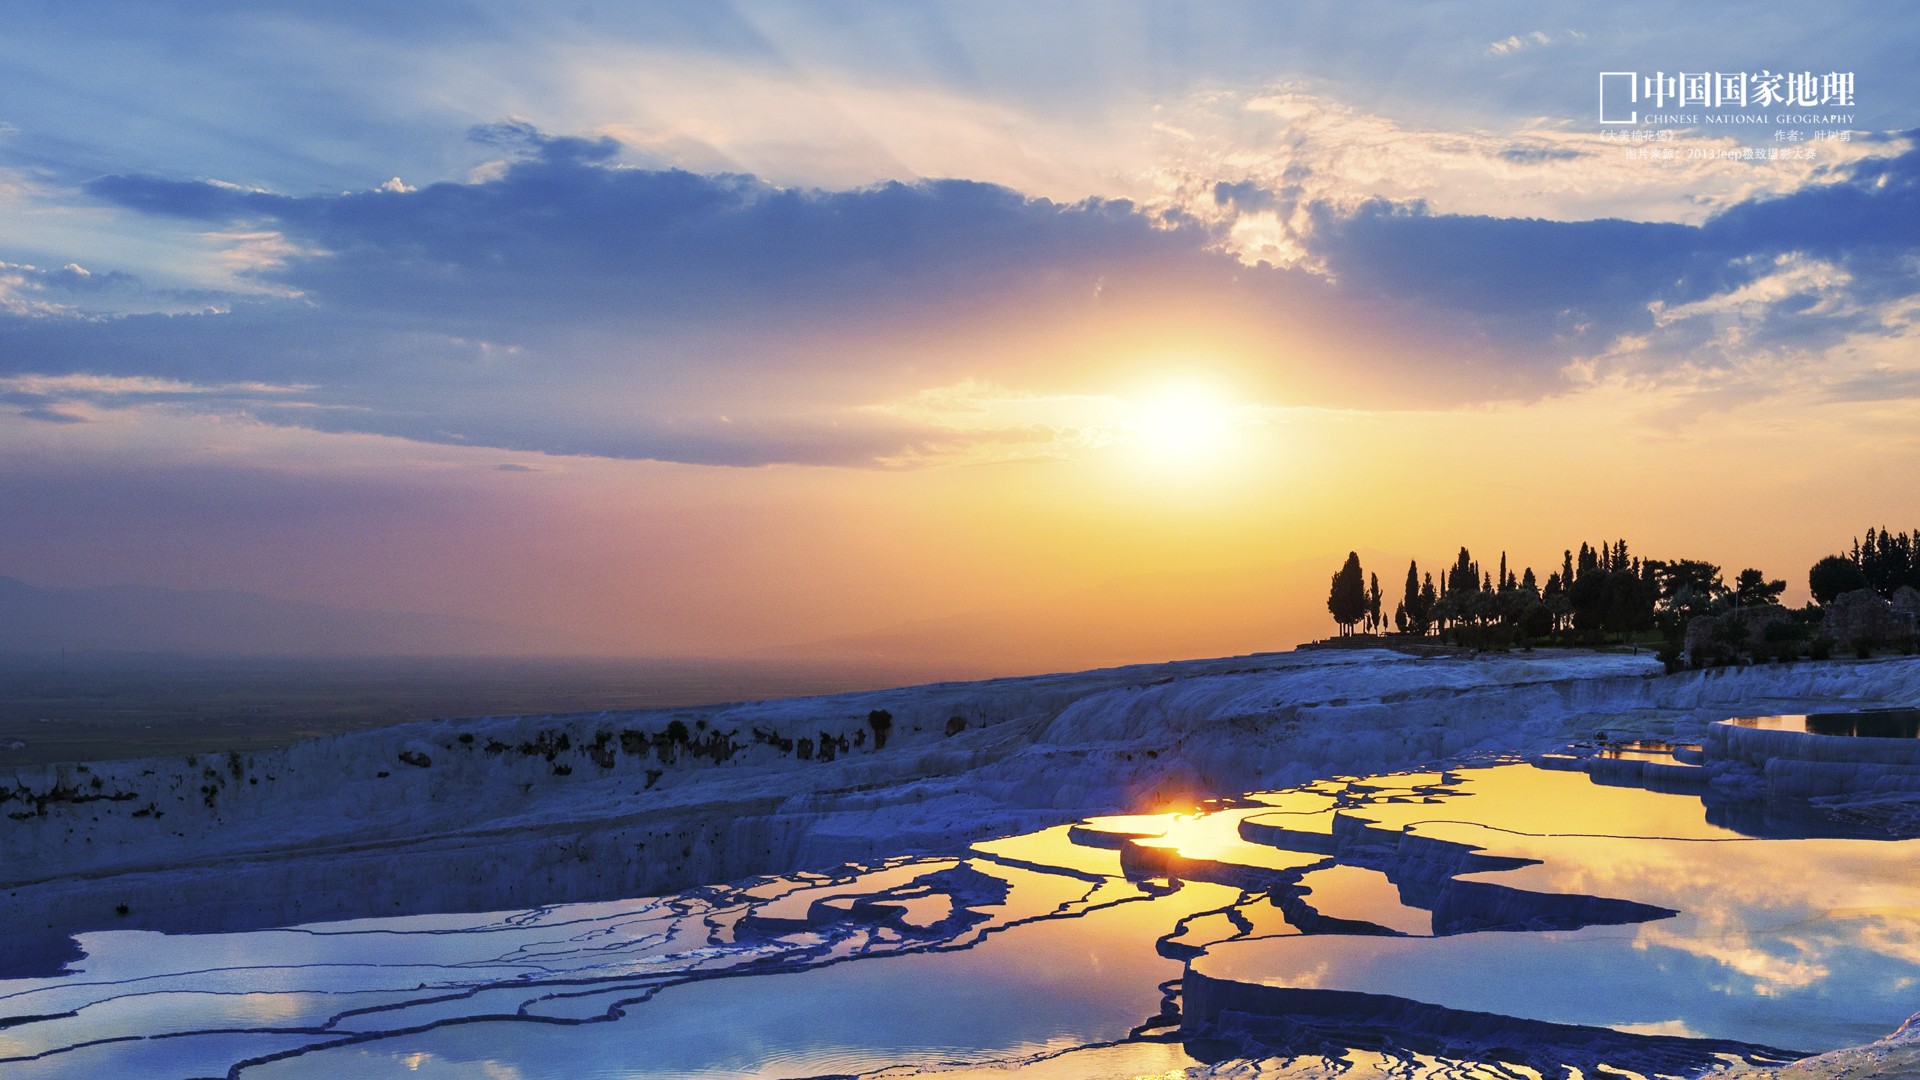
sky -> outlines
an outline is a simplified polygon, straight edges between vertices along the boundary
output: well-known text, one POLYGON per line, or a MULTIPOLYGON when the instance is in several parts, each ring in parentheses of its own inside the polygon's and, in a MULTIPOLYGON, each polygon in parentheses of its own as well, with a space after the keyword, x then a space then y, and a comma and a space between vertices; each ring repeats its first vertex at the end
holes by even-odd
POLYGON ((1411 557, 1437 569, 1461 546, 1545 571, 1580 542, 1625 538, 1637 554, 1764 568, 1804 601, 1806 566, 1919 503, 1920 17, 1909 5, 1400 3, 419 3, 25 2, 0 40, 0 571, 37 584, 233 589, 350 607, 487 618, 551 630, 584 652, 727 657, 809 649, 920 662, 954 655, 1005 672, 1284 648, 1330 631, 1325 584, 1349 549, 1395 594, 1411 557), (1800 103, 1638 104, 1640 124, 1600 123, 1600 73, 1812 76, 1800 103))

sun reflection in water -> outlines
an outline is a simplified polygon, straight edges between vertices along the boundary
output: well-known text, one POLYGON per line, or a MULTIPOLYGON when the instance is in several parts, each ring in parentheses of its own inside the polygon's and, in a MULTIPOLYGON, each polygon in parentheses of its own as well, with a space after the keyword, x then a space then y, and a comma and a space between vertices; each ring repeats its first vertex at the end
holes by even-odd
POLYGON ((978 843, 957 856, 900 858, 696 889, 678 896, 479 915, 440 915, 179 938, 127 930, 87 935, 84 968, 74 976, 0 983, 8 1024, 0 1048, 21 1077, 221 1074, 241 1058, 284 1055, 245 1070, 247 1080, 381 1075, 748 1076, 827 1072, 887 1075, 1177 1075, 1221 1061, 1444 1076, 1483 1053, 1498 1053, 1505 1075, 1674 1075, 1871 1040, 1903 1019, 1920 978, 1920 886, 1910 873, 1920 842, 1807 833, 1757 838, 1724 823, 1742 816, 1690 796, 1595 784, 1583 773, 1509 765, 1326 781, 1158 814, 1106 816, 978 843), (328 1042, 376 1036, 366 1050, 328 1042))

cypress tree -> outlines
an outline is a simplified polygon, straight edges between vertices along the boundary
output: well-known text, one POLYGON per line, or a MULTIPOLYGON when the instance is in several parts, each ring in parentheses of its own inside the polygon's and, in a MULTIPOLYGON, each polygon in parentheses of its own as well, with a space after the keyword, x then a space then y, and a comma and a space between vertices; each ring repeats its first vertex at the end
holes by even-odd
POLYGON ((1344 565, 1333 575, 1328 603, 1328 608, 1343 634, 1352 634, 1354 625, 1366 615, 1368 604, 1366 584, 1356 551, 1350 552, 1344 565))

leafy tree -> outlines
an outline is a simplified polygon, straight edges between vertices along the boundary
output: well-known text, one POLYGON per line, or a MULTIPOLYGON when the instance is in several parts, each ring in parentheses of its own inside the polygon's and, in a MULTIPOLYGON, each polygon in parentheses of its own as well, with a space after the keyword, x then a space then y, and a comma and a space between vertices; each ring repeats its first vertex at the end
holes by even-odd
POLYGON ((1572 624, 1573 610, 1570 595, 1564 590, 1559 590, 1543 598, 1543 603, 1550 615, 1554 631, 1569 629, 1572 624))
MULTIPOLYGON (((1559 571, 1550 574, 1541 594, 1542 601, 1549 614, 1552 632, 1558 632, 1566 628, 1571 614, 1571 606, 1566 590, 1567 581, 1559 571)), ((1566 563, 1570 564, 1570 552, 1566 563)))
POLYGON ((1623 544, 1607 557, 1608 564, 1620 564, 1621 569, 1606 569, 1597 555, 1587 570, 1579 575, 1568 593, 1575 630, 1598 631, 1623 634, 1653 626, 1654 589, 1622 559, 1623 544))
POLYGON ((1785 591, 1786 584, 1784 580, 1767 581, 1763 572, 1754 568, 1748 568, 1741 571, 1736 579, 1734 594, 1737 601, 1741 606, 1778 604, 1780 595, 1785 591))
POLYGON ((1869 583, 1865 573, 1854 560, 1842 555, 1832 555, 1821 559, 1813 565, 1809 572, 1809 586, 1815 600, 1822 605, 1830 603, 1840 594, 1869 587, 1869 583))
POLYGON ((1862 538, 1853 540, 1852 551, 1822 558, 1809 570, 1809 584, 1815 600, 1823 606, 1840 594, 1862 588, 1871 588, 1888 600, 1903 586, 1920 588, 1920 532, 1896 534, 1885 528, 1869 527, 1862 538))
POLYGON ((1369 574, 1369 586, 1367 600, 1367 619, 1370 631, 1378 631, 1382 625, 1382 610, 1383 596, 1378 579, 1377 574, 1369 574))
POLYGON ((1546 603, 1529 595, 1517 621, 1521 633, 1527 638, 1546 638, 1554 628, 1554 615, 1546 603))
POLYGON ((1525 621, 1530 609, 1542 606, 1539 600, 1522 589, 1515 582, 1511 587, 1502 589, 1495 597, 1496 616, 1501 627, 1517 635, 1526 634, 1525 621))
POLYGON ((1650 560, 1648 566, 1652 568, 1660 600, 1670 602, 1684 591, 1690 591, 1695 597, 1714 598, 1724 592, 1720 567, 1704 561, 1683 559, 1672 561, 1650 560))
POLYGON ((1570 607, 1572 627, 1576 630, 1599 630, 1604 617, 1607 597, 1606 579, 1609 575, 1599 569, 1597 559, 1588 562, 1590 554, 1584 544, 1582 550, 1582 568, 1566 592, 1570 607))
MULTIPOLYGON (((1476 592, 1462 595, 1464 611, 1476 632, 1489 627, 1497 620, 1499 611, 1497 595, 1491 590, 1484 588, 1476 592)), ((1476 633, 1474 643, 1482 645, 1491 643, 1486 634, 1476 633)))
POLYGON ((1660 622, 1672 632, 1677 632, 1693 618, 1714 613, 1720 603, 1729 593, 1721 579, 1719 566, 1700 560, 1648 560, 1644 569, 1652 584, 1660 622))
POLYGON ((1856 559, 1872 588, 1887 598, 1905 581, 1911 561, 1909 538, 1903 533, 1897 538, 1886 529, 1868 528, 1863 541, 1858 542, 1856 559))
POLYGON ((1344 635, 1353 633, 1354 627, 1366 614, 1368 609, 1368 598, 1365 580, 1356 551, 1350 552, 1343 567, 1333 575, 1327 607, 1344 635))
POLYGON ((1625 566, 1625 546, 1623 540, 1617 549, 1621 568, 1606 574, 1606 605, 1601 627, 1607 631, 1623 635, 1652 626, 1654 599, 1651 588, 1646 587, 1641 576, 1625 566))

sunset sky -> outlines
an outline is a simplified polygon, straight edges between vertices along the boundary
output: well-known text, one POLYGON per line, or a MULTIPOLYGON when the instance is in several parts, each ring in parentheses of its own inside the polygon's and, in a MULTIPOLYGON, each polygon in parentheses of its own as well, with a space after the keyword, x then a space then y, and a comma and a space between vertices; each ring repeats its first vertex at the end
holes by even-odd
POLYGON ((1624 537, 1638 554, 1761 567, 1805 601, 1805 568, 1870 525, 1920 526, 1920 17, 1909 4, 889 3, 163 3, 11 4, 0 71, 0 573, 37 584, 222 588, 358 608, 473 616, 552 629, 588 653, 731 656, 812 643, 904 660, 954 655, 1006 671, 1283 648, 1328 631, 1326 581, 1351 548, 1396 596, 1410 555, 1436 571, 1460 545, 1545 570, 1579 542, 1624 537), (1597 122, 1601 71, 1852 73, 1853 104, 1793 109, 1846 122, 1664 125, 1672 140, 1635 143, 1597 122))

